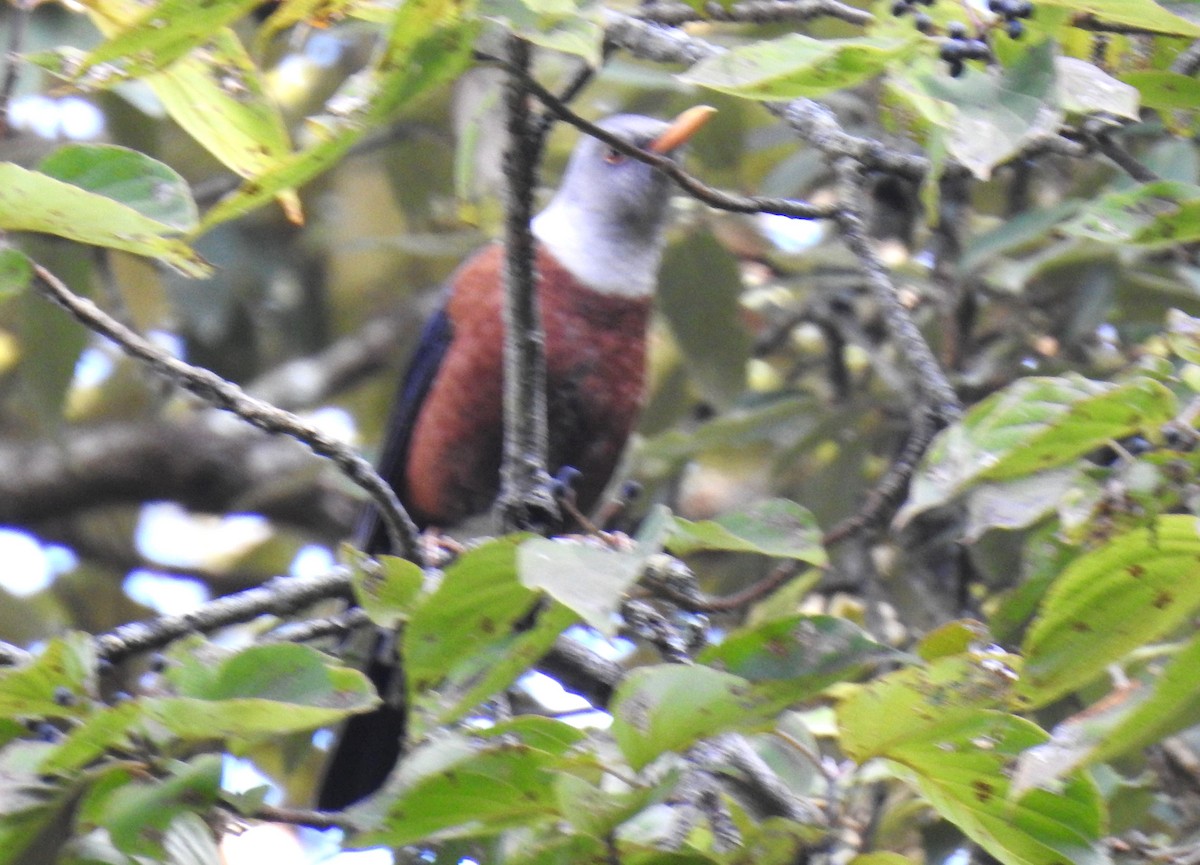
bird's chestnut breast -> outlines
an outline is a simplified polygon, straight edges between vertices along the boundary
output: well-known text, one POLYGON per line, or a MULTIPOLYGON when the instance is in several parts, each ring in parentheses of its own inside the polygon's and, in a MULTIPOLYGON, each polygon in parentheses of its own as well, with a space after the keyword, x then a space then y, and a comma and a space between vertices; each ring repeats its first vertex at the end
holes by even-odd
MULTIPOLYGON (((488 508, 497 493, 503 436, 503 246, 494 243, 480 251, 454 274, 447 309, 454 335, 414 427, 404 478, 404 499, 420 522, 445 526, 488 508)), ((607 484, 640 409, 644 393, 645 339, 651 300, 602 294, 582 285, 546 251, 539 248, 537 265, 547 367, 549 458, 551 472, 567 464, 583 472, 577 491, 580 506, 589 509, 607 484)))

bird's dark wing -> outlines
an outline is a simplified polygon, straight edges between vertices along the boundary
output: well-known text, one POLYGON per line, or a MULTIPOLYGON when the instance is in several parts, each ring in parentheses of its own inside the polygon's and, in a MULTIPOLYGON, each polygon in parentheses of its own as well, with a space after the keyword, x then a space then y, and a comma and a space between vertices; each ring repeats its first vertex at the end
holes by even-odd
MULTIPOLYGON (((377 470, 403 500, 403 478, 413 429, 421 406, 437 374, 452 338, 452 327, 444 304, 426 321, 415 353, 397 392, 385 433, 386 437, 377 462, 377 470)), ((369 504, 364 510, 356 528, 354 539, 357 546, 369 553, 392 553, 377 508, 369 504)))
MULTIPOLYGON (((406 727, 403 674, 395 655, 395 635, 371 628, 360 636, 369 642, 361 649, 366 655, 364 670, 385 702, 372 712, 351 717, 341 732, 327 764, 319 789, 317 806, 323 810, 340 810, 379 789, 398 760, 406 727)), ((377 463, 378 473, 403 497, 403 478, 412 431, 422 404, 441 365, 453 333, 444 305, 427 320, 415 353, 398 390, 385 433, 386 438, 377 463)), ((355 542, 367 553, 388 553, 391 548, 375 505, 365 507, 355 533, 355 542)))

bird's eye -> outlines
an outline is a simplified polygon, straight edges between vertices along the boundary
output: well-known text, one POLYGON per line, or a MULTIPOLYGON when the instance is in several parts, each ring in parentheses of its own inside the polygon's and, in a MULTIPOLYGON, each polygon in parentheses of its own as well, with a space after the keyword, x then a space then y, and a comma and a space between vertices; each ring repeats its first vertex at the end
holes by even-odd
POLYGON ((604 161, 610 165, 616 165, 621 163, 627 159, 625 154, 614 148, 611 147, 607 149, 604 155, 604 161))

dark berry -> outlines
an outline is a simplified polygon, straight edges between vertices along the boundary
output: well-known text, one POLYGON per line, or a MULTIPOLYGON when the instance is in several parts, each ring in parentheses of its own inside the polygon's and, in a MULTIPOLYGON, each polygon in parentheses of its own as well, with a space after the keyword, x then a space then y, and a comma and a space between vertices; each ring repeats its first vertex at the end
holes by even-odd
POLYGON ((629 502, 635 501, 642 495, 643 487, 641 483, 633 480, 627 480, 622 485, 620 489, 619 497, 622 501, 629 502))
POLYGON ((150 672, 159 673, 164 672, 168 665, 166 658, 161 653, 156 653, 150 658, 149 665, 150 672))
POLYGON ((1028 18, 1032 17, 1034 9, 1033 3, 1028 0, 1016 0, 1011 7, 1011 13, 1014 17, 1021 18, 1028 18))
POLYGON ((1016 19, 1012 19, 1007 22, 1006 27, 1007 34, 1011 39, 1016 40, 1020 39, 1024 32, 1024 27, 1021 21, 1016 19))
POLYGON ((63 737, 62 732, 55 726, 46 722, 39 724, 35 732, 39 740, 52 743, 60 741, 63 737))
POLYGON ((988 0, 987 8, 992 12, 996 14, 1004 14, 1004 9, 1008 4, 1007 0, 988 0))
POLYGON ((1141 435, 1135 435, 1121 441, 1121 444, 1130 455, 1136 456, 1147 452, 1153 449, 1154 445, 1141 435))
POLYGON ((949 73, 951 77, 956 78, 960 77, 963 73, 965 68, 962 60, 956 58, 949 61, 949 73))
POLYGON ((961 22, 956 21, 950 23, 947 28, 947 34, 952 39, 960 40, 965 39, 967 32, 965 25, 961 22))
POLYGON ((915 16, 914 25, 918 32, 928 35, 934 30, 934 26, 933 21, 930 16, 924 13, 920 13, 915 16))
POLYGON ((891 7, 892 16, 900 17, 908 13, 911 9, 911 4, 905 0, 896 0, 891 7))
POLYGON ((990 49, 985 41, 978 39, 972 39, 966 41, 963 52, 963 56, 967 59, 980 60, 987 59, 990 55, 990 49))
POLYGON ((75 704, 76 700, 75 694, 68 688, 64 686, 58 686, 54 689, 53 696, 53 700, 58 706, 67 707, 75 704))
POLYGON ((555 480, 564 486, 568 489, 574 488, 582 476, 582 472, 572 466, 563 466, 556 475, 555 480))
POLYGON ((947 39, 940 44, 939 55, 940 59, 950 62, 961 60, 962 54, 963 44, 961 40, 953 39, 947 39))

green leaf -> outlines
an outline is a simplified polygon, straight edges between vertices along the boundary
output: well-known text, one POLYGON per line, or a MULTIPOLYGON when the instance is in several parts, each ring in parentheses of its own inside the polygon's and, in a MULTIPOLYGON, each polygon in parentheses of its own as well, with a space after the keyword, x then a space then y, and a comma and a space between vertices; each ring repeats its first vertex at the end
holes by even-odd
POLYGON ((535 45, 580 57, 594 69, 601 65, 604 31, 597 8, 584 9, 574 0, 483 0, 480 5, 480 14, 489 19, 501 23, 510 31, 535 45))
MULTIPOLYGON (((223 164, 242 177, 254 177, 274 169, 293 154, 287 125, 279 108, 269 96, 262 75, 233 31, 218 32, 202 52, 186 57, 168 69, 145 79, 174 121, 223 164)), ((300 222, 300 207, 291 186, 271 190, 271 196, 277 198, 293 221, 300 222)))
POLYGON ((891 63, 913 51, 918 43, 916 39, 877 39, 868 37, 822 40, 799 34, 789 34, 777 39, 754 42, 703 60, 678 77, 686 84, 698 85, 745 98, 760 100, 777 100, 819 96, 859 84, 881 73, 891 63))
POLYGON ((937 738, 914 742, 898 748, 888 756, 913 771, 915 786, 938 812, 1001 862, 1034 865, 1104 865, 1110 861, 1102 841, 1104 818, 1103 802, 1093 783, 1081 776, 1068 780, 1059 794, 1036 789, 1018 798, 1012 795, 1006 771, 1017 756, 1045 739, 1045 733, 1027 720, 997 712, 990 712, 941 729, 937 738))
POLYGON ((1032 209, 1005 219, 993 228, 970 238, 964 250, 961 265, 965 270, 974 271, 982 265, 1022 248, 1042 245, 1051 231, 1075 214, 1081 204, 1079 200, 1071 199, 1049 207, 1032 209))
POLYGON ((910 492, 909 501, 896 518, 902 525, 922 511, 945 503, 979 482, 1011 480, 1060 466, 1085 454, 1104 443, 1161 424, 1176 413, 1176 398, 1163 384, 1142 376, 1120 384, 1094 381, 1072 374, 1056 378, 1034 377, 1022 379, 975 405, 962 420, 940 433, 928 451, 910 492))
POLYGON ((742 285, 737 259, 707 232, 693 232, 680 242, 670 245, 666 251, 656 294, 657 302, 685 359, 687 372, 705 398, 721 409, 730 407, 746 390, 746 363, 752 352, 752 340, 748 331, 739 325, 739 297, 742 285))
POLYGON ((1180 310, 1174 308, 1167 311, 1165 337, 1172 352, 1184 361, 1193 364, 1200 364, 1200 319, 1189 315, 1180 310))
POLYGON ((810 512, 796 503, 783 499, 771 499, 757 502, 741 510, 723 514, 715 520, 694 522, 677 517, 667 545, 672 552, 682 555, 699 550, 718 550, 753 553, 802 561, 820 567, 827 563, 827 555, 821 543, 821 532, 810 512))
MULTIPOLYGON (((171 117, 211 154, 240 176, 253 177, 272 168, 292 151, 287 126, 280 110, 267 93, 262 74, 234 32, 224 26, 211 31, 203 50, 184 55, 168 67, 143 78, 171 117)), ((106 37, 119 39, 124 32, 132 39, 153 28, 138 28, 147 10, 135 0, 110 0, 89 8, 90 19, 106 37)), ((299 201, 291 187, 272 191, 294 223, 302 220, 299 201)), ((99 77, 96 72, 113 68, 105 65, 93 69, 86 82, 94 87, 118 83, 124 76, 108 74, 99 77)), ((187 14, 168 21, 168 28, 186 28, 187 14)), ((229 0, 217 0, 219 14, 225 14, 229 0)))
POLYGON ((1077 58, 1060 56, 1055 58, 1055 67, 1059 105, 1070 114, 1088 114, 1105 113, 1134 120, 1139 120, 1139 94, 1136 88, 1116 79, 1093 64, 1077 58))
POLYGON ((1086 481, 1086 466, 1076 465, 1041 472, 1007 481, 985 482, 973 487, 967 497, 968 517, 963 536, 968 542, 976 541, 988 531, 994 529, 1014 530, 1028 527, 1056 510, 1072 492, 1077 492, 1086 481))
POLYGON ((116 706, 107 707, 85 718, 72 729, 64 740, 47 753, 40 766, 40 771, 44 773, 67 773, 79 770, 103 755, 109 749, 127 744, 130 733, 142 716, 140 705, 135 701, 127 701, 116 706))
MULTIPOLYGON (((310 647, 296 644, 255 645, 242 649, 216 664, 192 648, 182 666, 168 668, 165 675, 177 686, 181 696, 214 701, 254 698, 312 706, 335 706, 356 701, 369 692, 356 672, 329 663, 327 656, 310 647)), ((172 657, 180 657, 183 653, 176 652, 172 657)))
POLYGON ((678 779, 674 773, 668 773, 654 785, 619 791, 605 789, 575 775, 562 772, 555 781, 555 792, 559 808, 568 821, 578 830, 598 838, 608 837, 617 827, 648 807, 665 801, 675 790, 678 779))
POLYGON ((212 865, 212 863, 225 861, 215 839, 213 830, 200 815, 192 811, 183 811, 172 819, 163 837, 163 850, 170 865, 212 865))
POLYGON ((1111 243, 1133 243, 1153 247, 1182 242, 1191 237, 1200 237, 1200 188, 1193 184, 1173 181, 1157 181, 1102 196, 1088 203, 1075 219, 1064 225, 1063 229, 1073 236, 1111 243))
POLYGON ((1195 85, 1195 79, 1190 76, 1165 70, 1139 70, 1121 74, 1120 80, 1125 83, 1134 87, 1139 91, 1141 103, 1146 107, 1162 111, 1200 109, 1200 93, 1195 85))
POLYGON ((923 742, 960 726, 963 722, 1004 706, 1007 702, 1015 677, 1008 665, 1013 658, 997 652, 980 652, 938 658, 926 666, 906 668, 887 675, 855 690, 837 708, 841 746, 850 758, 861 764, 872 758, 890 756, 894 750, 912 742, 923 742))
MULTIPOLYGON (((108 174, 109 168, 119 171, 138 161, 148 169, 158 163, 142 155, 118 147, 103 145, 80 145, 85 152, 75 154, 74 168, 90 161, 95 171, 79 171, 79 177, 94 185, 92 189, 85 189, 43 173, 30 171, 11 163, 0 163, 0 229, 49 233, 88 244, 122 250, 160 259, 190 276, 204 276, 211 270, 196 252, 173 236, 180 230, 138 210, 150 203, 139 194, 145 190, 118 174, 108 174), (133 193, 133 201, 126 201, 122 196, 133 193)), ((175 192, 169 184, 162 187, 169 196, 175 192)))
POLYGON ((152 697, 138 701, 145 715, 184 740, 208 740, 215 737, 255 740, 337 723, 350 713, 371 710, 379 701, 369 681, 361 672, 332 664, 325 655, 307 646, 288 644, 253 646, 226 657, 200 639, 176 646, 170 653, 175 662, 163 675, 180 696, 152 697))
POLYGON ((1100 703, 1066 719, 1053 729, 1050 741, 1021 755, 1013 783, 1020 789, 1054 783, 1078 767, 1106 761, 1143 748, 1200 722, 1200 638, 1193 638, 1170 659, 1156 680, 1138 682, 1103 699, 1100 703))
POLYGON ((938 627, 923 636, 916 646, 916 652, 925 661, 934 661, 941 658, 967 654, 976 646, 991 644, 991 638, 985 625, 977 620, 964 619, 952 621, 938 627))
POLYGON ((30 663, 23 667, 0 669, 0 717, 21 718, 53 717, 58 718, 82 716, 87 713, 86 700, 78 699, 67 707, 54 697, 56 690, 62 688, 79 698, 94 695, 96 691, 96 653, 91 638, 86 634, 72 633, 50 641, 42 652, 30 663))
POLYGON ((237 20, 257 5, 255 0, 208 0, 199 4, 193 0, 162 0, 155 7, 144 11, 141 17, 93 50, 84 60, 75 76, 77 80, 98 64, 112 64, 126 77, 140 77, 169 65, 190 51, 201 46, 219 30, 237 20))
POLYGON ((369 129, 392 118, 399 110, 437 86, 452 80, 469 66, 479 22, 465 13, 473 7, 471 0, 431 0, 421 3, 404 3, 394 15, 388 43, 373 65, 350 79, 349 90, 338 105, 338 116, 329 116, 320 141, 303 151, 276 160, 204 214, 201 231, 250 212, 286 190, 298 188, 337 162, 369 129))
POLYGON ((32 266, 27 257, 22 251, 12 248, 0 248, 0 300, 24 291, 32 280, 33 274, 32 266))
POLYGON ((1138 29, 1171 35, 1194 37, 1200 36, 1200 25, 1169 12, 1152 0, 1039 0, 1039 5, 1049 8, 1059 7, 1075 15, 1092 15, 1101 22, 1111 24, 1124 24, 1138 29))
POLYGON ((533 715, 524 715, 475 732, 476 737, 483 740, 514 741, 559 757, 586 738, 587 734, 577 727, 556 719, 533 715))
POLYGON ((286 28, 303 22, 323 26, 353 12, 359 11, 364 7, 360 0, 291 0, 278 5, 258 30, 254 43, 254 53, 261 56, 267 51, 274 36, 286 28))
POLYGON ((1103 827, 1102 804, 1093 785, 1081 779, 1070 780, 1061 794, 1036 791, 1016 800, 1010 794, 1006 768, 1021 752, 1046 740, 1046 734, 1031 723, 995 709, 1005 702, 1013 678, 1003 656, 994 652, 942 658, 926 667, 900 670, 857 690, 837 706, 842 748, 858 763, 882 757, 905 768, 905 776, 943 817, 1002 862, 1030 865, 1106 862, 1099 843, 1103 827))
POLYGON ((641 769, 665 751, 684 749, 700 739, 730 730, 758 728, 770 721, 784 708, 806 695, 802 689, 779 686, 775 681, 758 688, 742 677, 704 666, 659 665, 635 669, 620 683, 610 707, 613 717, 612 733, 623 754, 635 769, 641 769))
POLYGON ((1102 546, 1075 559, 1049 590, 1023 644, 1024 670, 1018 690, 1025 703, 1038 707, 1089 683, 1109 665, 1145 643, 1169 633, 1189 619, 1200 606, 1200 537, 1195 516, 1169 515, 1158 518, 1150 528, 1138 529, 1110 539, 1102 546))
POLYGON ((894 650, 877 642, 857 626, 845 619, 831 616, 797 615, 734 631, 718 644, 706 648, 696 660, 701 663, 742 677, 751 682, 785 682, 793 702, 812 695, 833 683, 857 676, 879 662, 897 657, 894 650))
POLYGON ((641 575, 649 558, 661 551, 663 542, 671 528, 671 519, 665 506, 654 510, 643 523, 637 543, 630 550, 621 550, 591 538, 533 538, 521 544, 517 552, 517 567, 521 583, 529 588, 543 591, 571 610, 593 628, 608 636, 616 636, 617 624, 614 615, 629 589, 641 575))
POLYGON ((178 815, 203 809, 206 804, 215 802, 219 793, 222 765, 220 755, 204 754, 187 763, 177 762, 168 763, 169 770, 166 777, 149 781, 138 780, 123 784, 102 797, 97 797, 84 807, 85 818, 105 827, 117 847, 126 853, 150 856, 161 855, 160 835, 178 815))
POLYGON ((406 619, 424 584, 424 575, 420 567, 404 559, 393 556, 378 556, 375 560, 346 544, 340 553, 351 563, 351 582, 356 602, 367 614, 374 623, 384 628, 394 629, 406 619))
POLYGON ((77 144, 63 146, 44 159, 38 168, 45 175, 124 204, 146 217, 181 233, 192 229, 198 224, 198 210, 186 180, 170 167, 135 150, 113 145, 89 145, 77 144))
POLYGON ((981 180, 988 180, 994 168, 1018 152, 1029 140, 1057 131, 1063 112, 1053 107, 1052 91, 1055 85, 1055 69, 1052 43, 1047 41, 1024 52, 1019 62, 1004 70, 1002 75, 991 75, 971 69, 960 78, 951 78, 941 73, 918 77, 914 83, 931 96, 953 106, 955 110, 948 127, 947 148, 950 155, 957 158, 981 180))
POLYGON ((518 581, 518 548, 529 536, 514 535, 489 542, 464 554, 446 570, 441 586, 414 609, 402 637, 407 686, 415 711, 411 722, 418 731, 456 719, 510 684, 545 654, 561 632, 577 621, 575 614, 561 604, 542 605, 539 594, 518 581))
POLYGON ((484 747, 456 738, 435 741, 406 758, 383 791, 349 812, 357 824, 368 827, 368 831, 353 839, 354 846, 396 846, 461 837, 485 837, 510 827, 526 827, 558 817, 554 781, 560 766, 558 757, 520 745, 501 744, 484 747))

